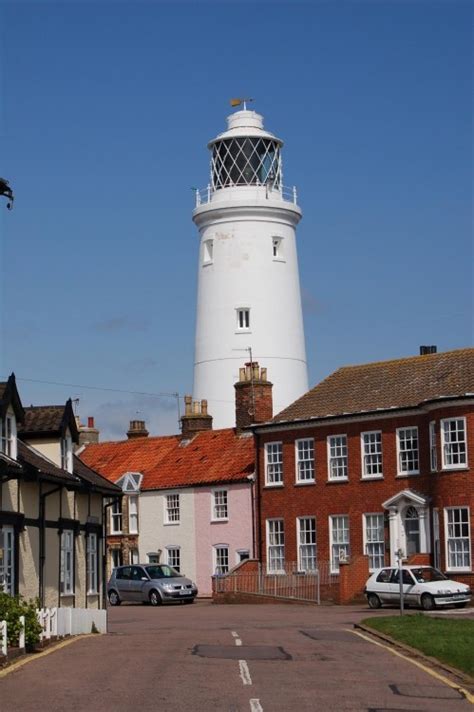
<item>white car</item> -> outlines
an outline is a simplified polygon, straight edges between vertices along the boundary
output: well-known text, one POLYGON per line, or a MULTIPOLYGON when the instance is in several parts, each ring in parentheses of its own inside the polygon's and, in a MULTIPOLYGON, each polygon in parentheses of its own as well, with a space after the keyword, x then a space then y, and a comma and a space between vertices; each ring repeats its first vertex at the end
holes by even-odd
MULTIPOLYGON (((438 606, 454 605, 459 608, 466 606, 471 601, 471 591, 468 585, 448 579, 445 575, 435 568, 428 566, 403 566, 402 572, 404 603, 408 605, 420 606, 425 610, 432 610, 438 606)), ((400 595, 399 572, 398 567, 386 567, 377 570, 371 575, 367 582, 364 590, 369 606, 374 609, 379 608, 384 604, 400 605, 400 595)))

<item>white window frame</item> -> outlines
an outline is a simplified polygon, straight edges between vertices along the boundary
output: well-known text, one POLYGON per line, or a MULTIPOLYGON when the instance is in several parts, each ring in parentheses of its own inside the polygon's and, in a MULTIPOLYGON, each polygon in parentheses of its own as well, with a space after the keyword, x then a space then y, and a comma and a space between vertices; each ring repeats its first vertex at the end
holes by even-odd
POLYGON ((283 443, 279 441, 265 443, 264 449, 265 453, 265 486, 270 487, 278 487, 283 485, 283 443))
POLYGON ((170 545, 166 547, 167 561, 167 565, 170 566, 179 572, 181 572, 181 546, 170 545))
POLYGON ((176 492, 172 492, 165 495, 164 502, 164 525, 179 525, 181 520, 181 510, 180 493, 176 492))
POLYGON ((110 508, 110 534, 122 534, 123 520, 123 512, 121 499, 117 498, 118 499, 114 500, 110 508))
POLYGON ((363 513, 363 539, 364 553, 369 557, 369 571, 374 571, 385 566, 385 535, 384 514, 379 512, 363 513), (376 524, 373 520, 376 516, 378 523, 376 524))
POLYGON ((248 333, 250 330, 250 307, 240 307, 236 309, 236 331, 239 333, 243 332, 248 333))
POLYGON ((61 532, 60 555, 60 595, 65 596, 74 595, 74 534, 73 530, 64 530, 61 532))
POLYGON ((361 433, 361 446, 362 468, 362 479, 379 479, 383 478, 383 453, 382 430, 374 430, 372 431, 366 431, 361 433), (369 464, 365 458, 372 458, 380 456, 380 463, 379 467, 380 471, 375 473, 369 473, 369 464), (366 444, 366 436, 378 436, 380 448, 378 451, 371 452, 366 450, 366 445, 372 447, 375 443, 369 440, 366 444))
POLYGON ((327 456, 328 478, 329 481, 348 481, 348 450, 347 433, 338 434, 327 436, 327 456), (340 470, 344 474, 333 474, 339 472, 340 470))
POLYGON ((436 421, 431 421, 429 424, 429 436, 430 458, 430 472, 437 472, 438 468, 437 448, 436 437, 436 421))
MULTIPOLYGON (((463 416, 460 417, 446 418, 440 421, 441 441, 442 469, 445 470, 452 470, 465 469, 468 467, 467 450, 467 439, 466 418, 463 416), (462 422, 463 426, 462 430, 464 434, 464 440, 446 441, 446 437, 445 424, 447 424, 455 421, 462 422), (450 447, 457 445, 461 443, 464 444, 464 462, 449 463, 446 456, 450 447)), ((450 457, 453 458, 453 452, 451 452, 450 457)), ((457 428, 455 432, 460 432, 457 428)))
POLYGON ((406 427, 397 428, 396 432, 397 452, 397 472, 398 476, 416 475, 420 473, 420 461, 419 432, 417 426, 404 426, 406 427), (414 465, 418 465, 409 469, 403 469, 403 465, 404 455, 408 464, 412 460, 414 465), (413 441, 416 441, 416 447, 413 447, 413 441), (411 448, 405 447, 411 443, 411 448))
POLYGON ((8 408, 4 418, 0 418, 0 451, 12 459, 17 460, 17 434, 16 419, 12 409, 8 408))
POLYGON ((139 551, 140 550, 136 547, 129 549, 129 564, 132 565, 138 565, 140 562, 139 551))
POLYGON ((0 530, 0 546, 3 550, 3 557, 0 561, 1 562, 0 573, 0 591, 13 596, 15 584, 15 532, 13 527, 4 525, 0 530))
POLYGON ((228 521, 229 517, 228 496, 228 490, 226 489, 220 488, 212 491, 212 504, 211 521, 228 521))
POLYGON ((315 483, 315 449, 314 438, 302 438, 295 440, 295 458, 296 480, 298 484, 315 483))
POLYGON ((135 495, 128 495, 128 530, 129 534, 139 534, 139 498, 137 494, 135 495), (136 510, 132 511, 132 501, 136 510))
POLYGON ((297 540, 298 544, 297 559, 298 570, 307 572, 317 570, 317 532, 316 517, 312 516, 297 517, 297 540), (307 565, 311 561, 313 565, 307 565))
POLYGON ((470 511, 468 506, 460 506, 458 507, 450 507, 444 508, 445 540, 445 554, 446 570, 456 572, 470 572, 472 568, 471 533, 470 516, 470 511), (461 521, 450 521, 450 514, 456 512, 461 513, 466 513, 467 517, 461 521), (467 554, 468 563, 460 565, 452 565, 453 557, 463 557, 467 554), (451 527, 457 527, 468 528, 465 535, 456 536, 456 532, 451 527), (450 551, 451 547, 449 542, 461 542, 461 549, 458 551, 450 551))
POLYGON ((329 515, 329 522, 330 548, 330 571, 334 574, 338 574, 340 569, 338 564, 341 560, 341 553, 344 553, 344 560, 348 560, 350 556, 350 524, 349 515, 329 515))
POLYGON ((97 594, 98 590, 98 535, 95 533, 89 533, 86 538, 86 556, 87 560, 86 567, 87 589, 87 594, 92 595, 97 594))
POLYGON ((73 458, 72 439, 71 434, 69 428, 67 428, 64 435, 61 439, 61 468, 65 470, 70 473, 74 472, 73 471, 73 458))
POLYGON ((114 547, 110 549, 110 553, 111 567, 114 568, 119 567, 122 563, 122 555, 121 548, 117 547, 114 547))
POLYGON ((202 262, 203 266, 209 265, 213 263, 214 259, 213 253, 214 247, 214 239, 205 239, 203 243, 202 262))
POLYGON ((284 520, 281 518, 266 519, 266 543, 267 565, 267 573, 274 574, 285 574, 285 531, 284 520))
POLYGON ((213 569, 215 575, 221 575, 226 574, 230 571, 229 558, 229 544, 217 544, 213 546, 213 569))

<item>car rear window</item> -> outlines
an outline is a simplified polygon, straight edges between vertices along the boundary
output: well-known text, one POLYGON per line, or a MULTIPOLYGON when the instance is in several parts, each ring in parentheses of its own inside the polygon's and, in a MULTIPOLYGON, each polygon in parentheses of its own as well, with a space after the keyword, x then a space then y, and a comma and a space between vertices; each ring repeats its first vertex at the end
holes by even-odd
POLYGON ((387 583, 389 582, 392 571, 391 569, 383 569, 378 575, 376 579, 377 583, 387 583))

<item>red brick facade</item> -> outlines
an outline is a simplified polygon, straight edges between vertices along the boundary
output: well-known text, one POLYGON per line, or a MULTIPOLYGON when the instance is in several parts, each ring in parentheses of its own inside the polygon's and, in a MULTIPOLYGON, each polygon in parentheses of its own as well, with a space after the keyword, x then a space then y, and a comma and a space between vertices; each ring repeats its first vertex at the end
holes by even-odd
MULTIPOLYGON (((383 514, 384 528, 384 566, 394 562, 394 549, 398 538, 394 531, 405 531, 407 507, 414 506, 421 519, 420 552, 457 580, 474 585, 474 472, 474 406, 472 397, 403 410, 399 409, 392 415, 360 414, 344 417, 315 419, 314 423, 276 423, 257 429, 259 512, 258 540, 261 560, 267 566, 267 520, 280 518, 284 523, 284 557, 286 562, 299 562, 298 548, 297 519, 303 517, 316 519, 317 562, 327 562, 331 560, 330 533, 330 516, 347 515, 349 519, 350 558, 352 562, 366 553, 363 514, 383 514), (462 516, 468 511, 470 526, 470 566, 452 567, 447 559, 446 508, 463 508, 462 516), (467 438, 467 464, 457 469, 443 469, 440 420, 465 418, 467 438), (397 428, 418 428, 419 474, 398 475, 397 428), (361 434, 370 431, 382 431, 383 476, 371 479, 362 477, 361 434), (347 481, 330 480, 328 476, 328 436, 346 435, 348 476, 347 481), (297 439, 314 439, 314 482, 297 483, 296 443, 297 439), (269 485, 267 481, 266 443, 282 442, 283 462, 282 485, 269 485), (435 421, 437 469, 432 471, 430 460, 430 424, 435 421), (434 513, 437 509, 439 518, 439 555, 435 556, 435 530, 434 513), (402 496, 388 507, 387 501, 404 491, 409 491, 407 496, 402 496)), ((367 575, 367 564, 361 564, 361 574, 355 588, 361 591, 367 575)))

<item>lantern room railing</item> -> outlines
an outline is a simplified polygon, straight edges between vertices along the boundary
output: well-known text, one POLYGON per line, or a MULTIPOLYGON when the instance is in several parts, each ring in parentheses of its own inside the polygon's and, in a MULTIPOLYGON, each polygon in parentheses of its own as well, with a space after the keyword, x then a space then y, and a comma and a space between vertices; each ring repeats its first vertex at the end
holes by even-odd
MULTIPOLYGON (((261 185, 255 184, 251 186, 235 186, 239 188, 250 189, 261 191, 262 195, 267 199, 274 199, 295 204, 297 204, 297 191, 296 186, 286 186, 272 187, 268 185, 261 185)), ((194 188, 195 196, 195 206, 198 207, 210 203, 213 196, 217 193, 222 194, 222 191, 235 187, 230 185, 226 188, 213 189, 210 183, 203 189, 194 188)))

